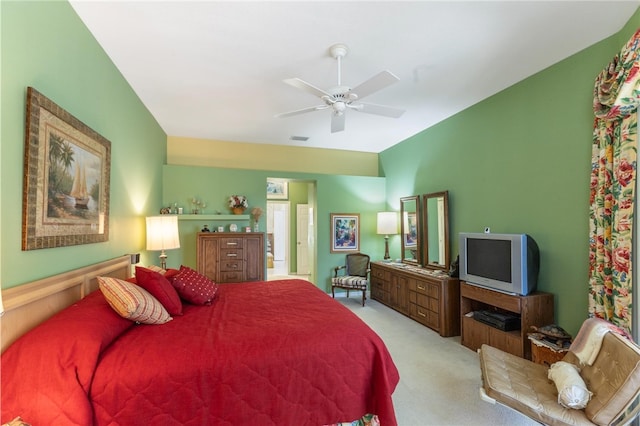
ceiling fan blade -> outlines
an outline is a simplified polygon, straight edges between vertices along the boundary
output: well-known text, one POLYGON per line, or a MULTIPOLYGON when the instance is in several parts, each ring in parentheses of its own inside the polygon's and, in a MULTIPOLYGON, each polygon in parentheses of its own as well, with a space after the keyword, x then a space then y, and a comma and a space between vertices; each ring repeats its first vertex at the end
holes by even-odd
POLYGON ((362 103, 355 105, 350 106, 357 111, 366 113, 371 114, 379 115, 394 118, 398 118, 404 114, 405 110, 392 107, 374 104, 365 103, 362 103))
POLYGON ((296 88, 300 89, 309 93, 313 95, 321 98, 325 96, 330 98, 334 98, 331 94, 313 85, 298 78, 291 78, 283 80, 286 83, 296 88))
POLYGON ((344 113, 338 114, 333 113, 335 114, 332 114, 331 125, 331 133, 334 133, 342 131, 345 129, 345 115, 344 113))
POLYGON ((277 118, 283 118, 301 114, 328 108, 328 106, 326 105, 317 105, 319 106, 310 107, 298 110, 277 114, 274 116, 277 118))
POLYGON ((352 92, 357 94, 359 99, 361 99, 394 83, 400 79, 390 72, 385 70, 372 77, 351 90, 352 92))

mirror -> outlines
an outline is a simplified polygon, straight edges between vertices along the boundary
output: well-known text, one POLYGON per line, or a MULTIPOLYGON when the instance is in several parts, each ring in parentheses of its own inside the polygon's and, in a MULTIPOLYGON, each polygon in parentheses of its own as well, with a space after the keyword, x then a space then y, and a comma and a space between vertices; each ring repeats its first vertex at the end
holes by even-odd
POLYGON ((424 257, 423 262, 424 266, 433 269, 441 269, 447 271, 449 268, 450 259, 449 254, 449 233, 448 210, 448 191, 442 191, 423 195, 423 226, 424 230, 423 241, 423 253, 424 257))
POLYGON ((420 218, 420 199, 418 195, 400 198, 401 236, 401 250, 402 262, 415 264, 419 264, 421 259, 420 230, 419 222, 420 218))

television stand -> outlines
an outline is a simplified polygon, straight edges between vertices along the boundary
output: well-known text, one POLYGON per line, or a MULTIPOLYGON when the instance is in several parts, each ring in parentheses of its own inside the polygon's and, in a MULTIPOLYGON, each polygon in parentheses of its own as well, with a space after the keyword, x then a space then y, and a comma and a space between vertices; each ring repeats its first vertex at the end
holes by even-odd
POLYGON ((531 346, 528 337, 532 325, 542 326, 554 323, 554 297, 552 293, 535 292, 525 296, 509 294, 477 286, 460 281, 461 333, 461 344, 475 351, 485 343, 504 351, 531 360, 531 346), (517 330, 504 331, 496 327, 473 318, 473 313, 477 311, 494 311, 515 314, 519 319, 519 326, 517 330))

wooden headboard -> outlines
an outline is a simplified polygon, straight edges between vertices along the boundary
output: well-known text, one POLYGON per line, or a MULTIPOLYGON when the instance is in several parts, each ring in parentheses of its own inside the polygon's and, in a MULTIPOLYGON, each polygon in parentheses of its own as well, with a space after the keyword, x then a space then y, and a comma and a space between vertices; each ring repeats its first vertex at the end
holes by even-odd
POLYGON ((2 290, 2 298, 5 310, 4 314, 0 319, 0 327, 1 351, 3 351, 20 336, 63 309, 69 306, 98 288, 97 276, 107 276, 124 279, 130 276, 130 254, 77 269, 22 285, 2 290))

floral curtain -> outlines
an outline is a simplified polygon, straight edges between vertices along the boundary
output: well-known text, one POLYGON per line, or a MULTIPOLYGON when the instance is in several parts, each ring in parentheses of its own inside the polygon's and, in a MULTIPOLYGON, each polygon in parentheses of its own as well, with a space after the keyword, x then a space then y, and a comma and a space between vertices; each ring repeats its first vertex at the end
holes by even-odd
POLYGON ((594 93, 594 120, 590 193, 590 257, 589 280, 589 315, 605 319, 626 330, 631 332, 632 296, 632 232, 633 228, 637 146, 637 109, 640 104, 640 30, 638 30, 611 63, 596 78, 594 93))

